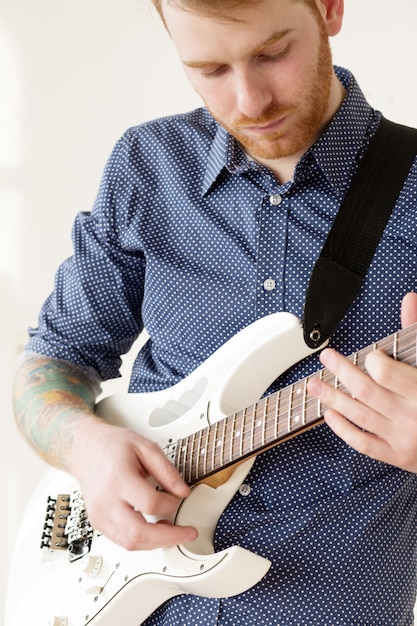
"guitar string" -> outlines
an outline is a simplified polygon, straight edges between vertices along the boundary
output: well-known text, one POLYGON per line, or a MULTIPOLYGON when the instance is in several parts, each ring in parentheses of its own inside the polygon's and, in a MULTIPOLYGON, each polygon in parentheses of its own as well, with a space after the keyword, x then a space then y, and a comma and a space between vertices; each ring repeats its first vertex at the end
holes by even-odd
MULTIPOLYGON (((300 430, 321 420, 322 411, 316 409, 319 400, 308 395, 306 388, 307 381, 314 377, 320 376, 327 381, 333 380, 337 388, 345 389, 330 372, 325 368, 273 394, 262 399, 250 406, 229 416, 178 442, 185 455, 182 461, 183 468, 191 463, 190 469, 182 474, 191 477, 196 476, 196 480, 207 474, 208 456, 212 456, 211 471, 222 467, 226 464, 255 452, 264 445, 293 434, 300 430), (206 445, 198 446, 200 454, 187 462, 187 441, 192 439, 194 449, 196 438, 205 439, 206 445), (250 426, 245 425, 247 412, 255 416, 251 421, 250 426), (223 435, 220 440, 216 435, 222 421, 223 435), (257 426, 253 425, 258 409, 264 415, 257 419, 257 426), (311 411, 312 404, 315 409, 314 418, 306 417, 311 411), (288 416, 285 428, 281 423, 283 414, 288 416), (273 411, 265 410, 269 403, 274 405, 273 411), (284 405, 285 410, 280 413, 279 405, 284 405), (248 446, 245 440, 249 437, 252 443, 248 446), (230 451, 225 461, 225 448, 230 451), (199 472, 199 467, 202 462, 203 468, 199 472), (303 386, 303 392, 299 393, 303 386), (297 424, 296 428, 292 423, 297 424)), ((399 344, 406 344, 408 335, 415 333, 414 325, 407 329, 386 338, 347 357, 360 367, 361 362, 373 349, 394 346, 393 353, 397 359, 401 355, 400 361, 415 364, 415 342, 406 347, 399 349, 399 344)))
MULTIPOLYGON (((278 403, 286 405, 286 410, 291 410, 292 413, 310 413, 311 404, 316 405, 317 399, 310 396, 306 390, 306 382, 315 377, 320 377, 326 381, 337 381, 337 388, 344 389, 344 387, 327 369, 323 369, 301 380, 286 388, 284 388, 274 394, 255 403, 247 409, 255 409, 261 405, 266 400, 276 399, 278 403), (301 394, 297 393, 303 388, 301 394), (294 398, 299 401, 294 402, 294 398), (307 408, 303 412, 303 407, 307 408), (307 398, 306 402, 303 398, 307 398), (286 395, 291 397, 284 397, 286 395)), ((401 361, 411 364, 415 364, 414 346, 410 346, 408 350, 402 351, 402 356, 401 361)), ((239 417, 241 411, 239 411, 228 418, 239 417)), ((266 419, 269 419, 271 413, 269 412, 266 419)), ((356 355, 352 355, 353 361, 356 355)))
MULTIPOLYGON (((247 431, 237 431, 239 435, 239 450, 235 455, 233 451, 235 447, 231 432, 236 425, 236 420, 242 420, 242 412, 240 411, 223 419, 224 435, 221 440, 210 441, 210 434, 211 426, 200 431, 206 439, 208 444, 204 450, 209 452, 212 445, 215 449, 211 451, 216 459, 215 447, 220 443, 220 452, 224 457, 224 450, 229 449, 230 453, 225 459, 221 458, 219 468, 244 456, 260 450, 264 444, 268 444, 288 436, 295 435, 300 428, 294 428, 282 427, 279 422, 283 415, 287 413, 297 414, 301 404, 312 404, 317 405, 317 399, 310 397, 307 402, 295 404, 289 400, 298 383, 292 386, 265 398, 246 409, 251 411, 261 406, 266 401, 274 400, 276 404, 281 404, 285 405, 285 411, 280 413, 276 408, 272 411, 267 411, 263 420, 257 429, 251 426, 250 431, 251 440, 256 439, 255 450, 253 444, 246 446, 244 441, 247 436, 247 431)), ((191 461, 191 466, 188 471, 189 475, 195 475, 200 478, 202 473, 199 467, 201 459, 193 457, 191 461)), ((310 418, 301 426, 312 425, 322 418, 317 410, 313 422, 310 418)), ((207 458, 204 453, 203 460, 204 468, 203 475, 207 473, 206 462, 207 458)), ((328 379, 334 379, 333 375, 326 373, 328 379)), ((337 388, 344 388, 338 381, 337 388)), ((306 407, 305 413, 309 413, 310 407, 306 407)), ((215 464, 212 470, 217 469, 215 464)), ((406 356, 404 351, 401 356, 406 356)), ((199 434, 194 432, 194 437, 199 434)), ((405 362, 405 358, 400 359, 405 362)))

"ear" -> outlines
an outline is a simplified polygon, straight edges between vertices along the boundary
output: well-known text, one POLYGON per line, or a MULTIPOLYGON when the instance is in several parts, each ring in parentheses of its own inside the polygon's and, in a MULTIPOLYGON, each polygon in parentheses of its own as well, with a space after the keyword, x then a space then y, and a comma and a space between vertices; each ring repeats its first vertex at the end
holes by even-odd
POLYGON ((317 4, 320 11, 326 24, 329 36, 337 35, 340 31, 342 26, 344 11, 344 0, 317 0, 317 4))

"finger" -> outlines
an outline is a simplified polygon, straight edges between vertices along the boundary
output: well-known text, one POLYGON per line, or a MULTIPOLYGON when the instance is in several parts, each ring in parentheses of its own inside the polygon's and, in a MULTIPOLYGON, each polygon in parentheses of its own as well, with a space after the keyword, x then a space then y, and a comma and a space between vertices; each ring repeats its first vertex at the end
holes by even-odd
POLYGON ((383 423, 387 416, 386 409, 390 407, 392 400, 390 393, 382 388, 364 372, 350 361, 332 349, 325 349, 321 356, 322 363, 336 376, 337 385, 330 385, 319 379, 311 379, 310 392, 324 403, 346 417, 359 427, 369 431, 381 433, 388 425, 383 423))
POLYGON ((328 350, 323 356, 322 360, 336 376, 336 380, 347 382, 348 394, 324 381, 329 377, 325 374, 323 379, 312 377, 308 383, 308 391, 319 399, 324 408, 324 419, 333 432, 359 453, 412 472, 417 472, 417 419, 417 399, 414 403, 409 399, 417 397, 417 379, 416 370, 405 364, 395 361, 380 351, 370 353, 367 365, 373 376, 380 379, 378 383, 351 362, 332 350, 328 350), (392 376, 390 384, 396 391, 384 388, 379 382, 385 382, 388 376, 392 376), (403 397, 398 392, 407 391, 407 397, 403 397), (377 373, 378 369, 386 374, 377 373), (413 381, 414 387, 409 383, 413 381), (401 380, 404 375, 405 381, 401 380))
POLYGON ((140 513, 135 511, 124 502, 113 506, 112 515, 102 517, 102 524, 100 528, 94 526, 93 520, 89 520, 95 529, 112 541, 128 550, 150 550, 189 542, 195 540, 198 535, 197 530, 190 526, 176 526, 168 520, 148 520, 140 513))
POLYGON ((417 293, 409 292, 403 299, 401 309, 401 319, 402 327, 405 328, 416 322, 417 322, 417 293))
MULTIPOLYGON (((158 447, 150 444, 146 441, 139 444, 134 443, 129 453, 117 467, 117 474, 107 483, 113 486, 112 492, 134 510, 149 515, 164 517, 168 516, 175 512, 181 502, 181 497, 162 488, 161 482, 169 487, 169 481, 162 479, 163 473, 172 470, 174 474, 173 483, 178 478, 182 481, 175 469, 167 459, 165 459, 158 447)), ((185 483, 184 497, 189 495, 190 489, 185 483)), ((181 489, 176 490, 181 494, 181 489)))
POLYGON ((308 392, 319 400, 322 406, 323 415, 329 426, 338 434, 344 438, 342 434, 342 421, 347 422, 350 426, 349 430, 355 429, 356 430, 361 429, 373 433, 377 432, 380 436, 387 433, 388 426, 385 422, 385 418, 367 407, 362 403, 349 394, 345 393, 318 379, 313 378, 308 383, 308 392))
MULTIPOLYGON (((381 387, 394 393, 398 397, 391 397, 392 401, 386 407, 385 411, 388 416, 392 410, 391 403, 395 402, 407 400, 417 404, 417 369, 407 364, 395 360, 379 349, 369 353, 365 360, 365 365, 368 372, 372 379, 381 387)), ((398 413, 398 405, 395 408, 398 413)), ((403 410, 407 410, 404 405, 403 410)))
POLYGON ((357 428, 349 421, 332 409, 325 411, 325 421, 335 434, 345 441, 347 444, 358 452, 374 459, 400 468, 415 473, 417 472, 417 459, 415 442, 417 438, 417 434, 415 426, 415 419, 411 428, 405 426, 393 433, 391 438, 382 438, 375 434, 364 431, 357 428))
POLYGON ((332 409, 325 410, 324 418, 327 424, 336 435, 342 439, 345 443, 358 452, 374 459, 395 465, 398 465, 398 459, 395 458, 394 452, 388 441, 373 433, 362 430, 338 412, 332 409))
POLYGON ((126 482, 123 490, 120 494, 121 498, 134 510, 148 515, 166 517, 171 515, 178 508, 181 499, 174 495, 156 486, 153 480, 148 480, 144 479, 137 473, 131 472, 130 475, 126 474, 126 482))
POLYGON ((190 492, 190 488, 176 469, 157 444, 145 438, 139 437, 136 443, 137 454, 148 475, 152 477, 155 481, 162 489, 179 498, 183 498, 188 496, 190 492))
POLYGON ((144 518, 140 513, 129 510, 125 514, 126 524, 123 538, 124 546, 130 550, 153 549, 186 543, 195 540, 198 535, 197 530, 190 526, 177 526, 167 520, 150 521, 144 518))

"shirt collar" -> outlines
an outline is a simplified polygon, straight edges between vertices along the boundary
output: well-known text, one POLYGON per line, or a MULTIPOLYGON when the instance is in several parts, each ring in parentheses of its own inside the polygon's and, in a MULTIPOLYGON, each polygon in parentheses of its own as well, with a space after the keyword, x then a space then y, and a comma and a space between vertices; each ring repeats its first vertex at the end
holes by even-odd
MULTIPOLYGON (((366 146, 366 138, 370 137, 380 119, 380 115, 371 108, 352 74, 347 70, 339 67, 335 67, 336 74, 348 93, 341 107, 317 142, 312 147, 302 158, 296 168, 302 167, 303 162, 308 154, 312 154, 320 168, 333 186, 342 192, 346 190, 354 170, 366 146)), ((232 174, 241 174, 252 167, 252 163, 235 139, 222 127, 218 126, 209 155, 202 190, 203 196, 207 193, 223 171, 232 174)))
MULTIPOLYGON (((345 191, 369 142, 370 137, 375 131, 382 115, 371 108, 352 74, 344 69, 336 67, 335 71, 340 81, 345 88, 347 93, 342 105, 323 134, 308 152, 312 154, 324 174, 332 185, 341 192, 345 191)), ((300 165, 305 157, 300 160, 300 165)))
POLYGON ((220 175, 223 170, 225 170, 232 174, 239 174, 249 169, 251 162, 237 141, 222 127, 218 126, 209 155, 202 189, 203 195, 207 193, 220 175))

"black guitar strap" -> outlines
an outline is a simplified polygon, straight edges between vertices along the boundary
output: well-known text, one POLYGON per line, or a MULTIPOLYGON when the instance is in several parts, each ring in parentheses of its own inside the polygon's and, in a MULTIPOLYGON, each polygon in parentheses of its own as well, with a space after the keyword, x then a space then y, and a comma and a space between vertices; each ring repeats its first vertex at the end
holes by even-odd
POLYGON ((312 349, 320 346, 335 330, 358 293, 383 231, 387 223, 411 166, 417 154, 417 130, 382 119, 380 124, 362 160, 342 203, 320 255, 313 269, 307 292, 303 320, 305 341, 312 349))

